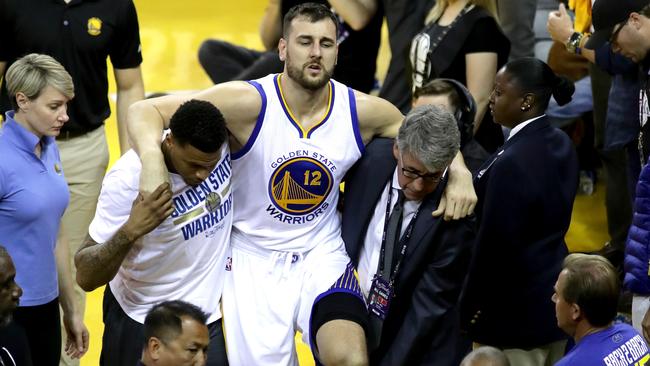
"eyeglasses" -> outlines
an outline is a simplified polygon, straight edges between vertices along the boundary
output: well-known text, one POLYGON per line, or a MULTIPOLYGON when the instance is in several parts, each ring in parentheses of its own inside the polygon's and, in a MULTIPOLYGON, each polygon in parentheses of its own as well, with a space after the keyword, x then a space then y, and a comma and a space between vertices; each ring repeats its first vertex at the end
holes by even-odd
POLYGON ((416 180, 414 179, 422 178, 423 182, 427 184, 436 184, 440 182, 442 178, 443 172, 432 173, 420 174, 420 173, 403 167, 403 158, 400 153, 400 160, 399 162, 401 167, 401 171, 404 176, 410 179, 416 180))
POLYGON ((432 174, 430 173, 424 174, 420 174, 414 171, 406 169, 407 168, 402 168, 402 174, 406 177, 414 180, 420 178, 422 178, 425 183, 430 184, 435 184, 440 182, 442 178, 442 173, 436 173, 432 174))
POLYGON ((608 41, 609 41, 610 44, 614 44, 615 43, 619 33, 620 33, 621 29, 626 25, 627 21, 627 19, 622 22, 616 24, 615 27, 616 28, 612 33, 608 41))

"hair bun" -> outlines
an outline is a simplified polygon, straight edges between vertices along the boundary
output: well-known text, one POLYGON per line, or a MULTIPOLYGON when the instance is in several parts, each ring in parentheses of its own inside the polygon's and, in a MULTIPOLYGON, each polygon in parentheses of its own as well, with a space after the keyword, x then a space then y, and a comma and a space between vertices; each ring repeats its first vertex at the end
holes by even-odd
POLYGON ((561 76, 556 76, 553 82, 552 92, 553 96, 557 103, 561 106, 566 104, 570 102, 575 89, 574 83, 566 78, 561 76))

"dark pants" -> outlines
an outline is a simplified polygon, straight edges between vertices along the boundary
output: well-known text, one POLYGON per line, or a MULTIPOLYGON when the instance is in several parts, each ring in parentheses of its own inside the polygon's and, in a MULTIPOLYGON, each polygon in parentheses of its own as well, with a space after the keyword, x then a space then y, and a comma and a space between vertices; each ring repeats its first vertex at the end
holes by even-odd
MULTIPOLYGON (((59 366, 61 347, 61 335, 59 305, 58 298, 46 304, 33 306, 18 307, 14 313, 13 321, 8 325, 0 329, 0 346, 7 349, 18 366, 59 366)), ((7 356, 3 353, 0 357, 7 356)))
POLYGON ((283 62, 280 60, 277 52, 261 52, 238 46, 224 41, 216 40, 206 40, 201 44, 198 55, 199 62, 210 78, 215 84, 235 80, 250 80, 257 79, 272 73, 277 73, 283 71, 283 62))
MULTIPOLYGON (((103 321, 105 326, 102 341, 102 348, 100 358, 100 366, 127 366, 136 365, 141 358, 144 342, 144 325, 137 322, 126 315, 114 297, 108 284, 105 289, 103 304, 103 321)), ((210 339, 208 354, 207 366, 224 366, 228 365, 221 321, 221 319, 208 325, 210 339)))
POLYGON ((604 170, 606 188, 605 201, 608 230, 611 239, 610 246, 622 252, 625 246, 625 242, 632 218, 632 195, 629 189, 630 185, 628 181, 630 176, 629 172, 628 155, 624 148, 613 150, 607 150, 603 148, 605 136, 605 125, 608 97, 611 81, 610 76, 590 63, 590 73, 592 80, 592 90, 594 102, 594 109, 593 113, 595 130, 595 143, 600 155, 604 170))

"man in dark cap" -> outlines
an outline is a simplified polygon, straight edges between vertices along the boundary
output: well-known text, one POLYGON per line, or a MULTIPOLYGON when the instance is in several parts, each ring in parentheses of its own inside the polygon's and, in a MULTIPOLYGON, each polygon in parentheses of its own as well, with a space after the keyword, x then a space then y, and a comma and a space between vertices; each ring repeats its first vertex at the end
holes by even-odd
POLYGON ((647 53, 650 49, 650 0, 596 0, 592 10, 592 22, 595 30, 585 45, 586 48, 595 49, 609 41, 613 51, 619 53, 640 65, 640 75, 641 83, 639 111, 641 130, 639 137, 639 146, 642 166, 647 161, 650 144, 648 139, 650 124, 646 124, 650 115, 650 110, 647 97, 650 85, 650 58, 647 53))

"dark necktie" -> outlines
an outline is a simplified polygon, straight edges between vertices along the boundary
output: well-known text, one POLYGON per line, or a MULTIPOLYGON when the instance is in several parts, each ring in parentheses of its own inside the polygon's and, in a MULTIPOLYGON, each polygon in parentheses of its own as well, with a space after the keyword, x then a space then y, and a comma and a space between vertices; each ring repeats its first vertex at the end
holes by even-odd
POLYGON ((381 274, 384 279, 390 280, 391 273, 394 266, 396 247, 398 246, 400 237, 403 214, 403 206, 405 198, 403 191, 399 189, 397 189, 398 195, 397 200, 389 217, 386 232, 386 238, 384 254, 385 255, 384 266, 383 270, 381 274))

